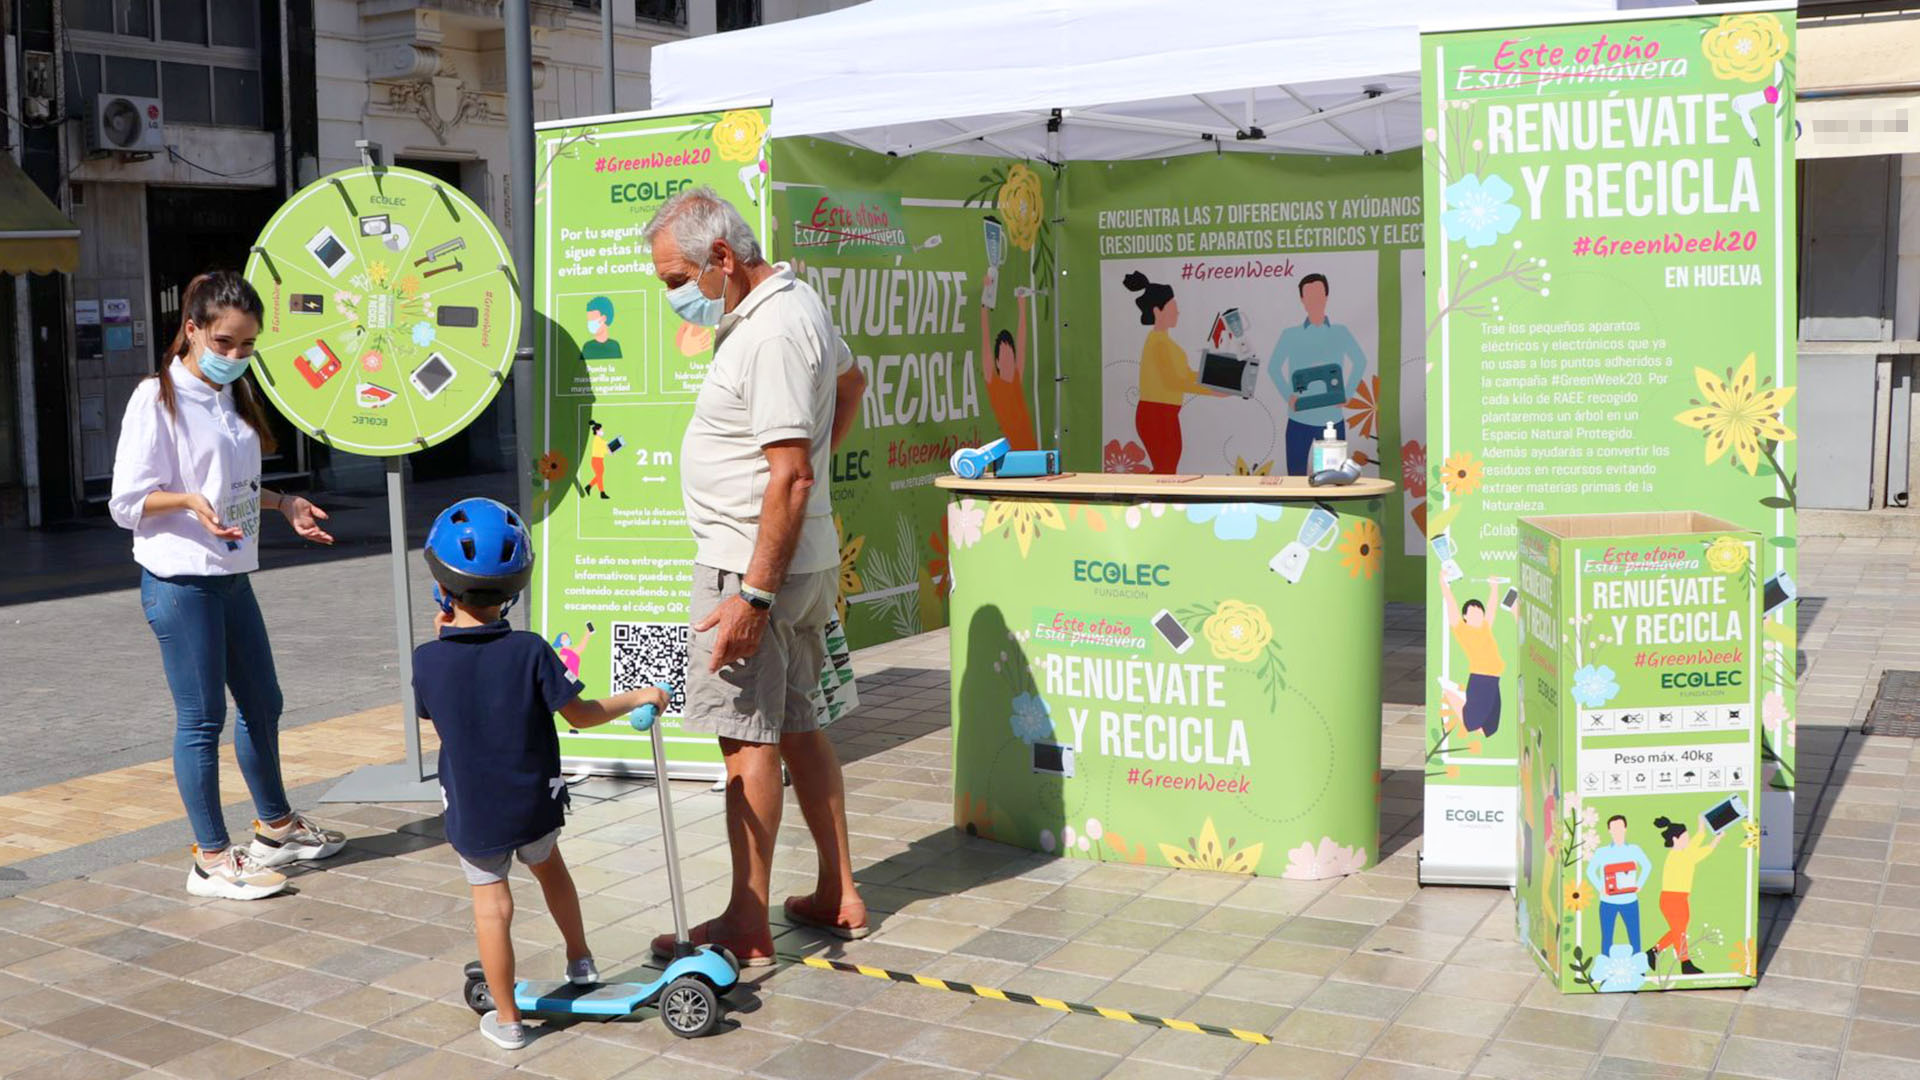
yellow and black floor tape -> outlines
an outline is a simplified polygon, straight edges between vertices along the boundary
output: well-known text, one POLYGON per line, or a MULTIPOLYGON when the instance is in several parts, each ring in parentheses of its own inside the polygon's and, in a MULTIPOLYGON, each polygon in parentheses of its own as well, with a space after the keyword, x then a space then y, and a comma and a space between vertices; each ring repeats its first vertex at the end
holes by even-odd
POLYGON ((1271 1039, 1264 1034, 1186 1020, 1157 1017, 1124 1010, 1002 990, 924 975, 893 971, 876 967, 820 958, 782 955, 780 959, 801 963, 812 968, 852 973, 894 982, 915 984, 933 989, 973 995, 985 999, 1035 1006, 1061 1012, 1075 1013, 1128 1023, 1228 1038, 1256 1044, 1270 1044, 1271 1039))

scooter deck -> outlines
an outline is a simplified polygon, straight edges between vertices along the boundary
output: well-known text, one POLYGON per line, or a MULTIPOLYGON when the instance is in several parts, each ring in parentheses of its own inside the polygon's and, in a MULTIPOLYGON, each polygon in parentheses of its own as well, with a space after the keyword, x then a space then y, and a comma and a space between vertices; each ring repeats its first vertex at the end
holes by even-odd
POLYGON ((658 984, 613 983, 590 986, 576 985, 566 981, 520 981, 515 986, 515 1004, 521 1011, 555 1015, 627 1016, 641 1008, 659 988, 658 984))

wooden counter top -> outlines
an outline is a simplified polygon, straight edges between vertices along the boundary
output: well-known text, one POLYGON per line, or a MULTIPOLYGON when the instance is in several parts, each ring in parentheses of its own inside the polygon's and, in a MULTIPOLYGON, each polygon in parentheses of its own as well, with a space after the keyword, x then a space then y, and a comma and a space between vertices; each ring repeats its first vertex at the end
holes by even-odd
POLYGON ((1243 501, 1304 501, 1382 497, 1396 489, 1394 484, 1379 478, 1365 476, 1346 486, 1312 487, 1304 477, 1181 474, 1169 475, 1090 473, 1066 473, 1049 477, 966 480, 949 474, 934 480, 939 488, 985 495, 1007 494, 1121 498, 1141 501, 1174 502, 1189 499, 1227 499, 1243 501))

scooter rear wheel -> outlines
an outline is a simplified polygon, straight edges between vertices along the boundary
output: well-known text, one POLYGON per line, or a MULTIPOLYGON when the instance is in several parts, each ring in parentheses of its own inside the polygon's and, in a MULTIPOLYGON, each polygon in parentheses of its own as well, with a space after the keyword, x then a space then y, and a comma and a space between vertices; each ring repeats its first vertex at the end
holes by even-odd
POLYGON ((710 1033, 720 1020, 719 1000, 712 987, 703 980, 688 975, 674 981, 661 994, 657 1003, 661 1019, 674 1034, 683 1038, 696 1038, 710 1033))
POLYGON ((467 1004, 475 1013, 483 1015, 495 1009, 495 1004, 491 995, 490 989, 484 979, 469 978, 465 984, 464 997, 467 1004))

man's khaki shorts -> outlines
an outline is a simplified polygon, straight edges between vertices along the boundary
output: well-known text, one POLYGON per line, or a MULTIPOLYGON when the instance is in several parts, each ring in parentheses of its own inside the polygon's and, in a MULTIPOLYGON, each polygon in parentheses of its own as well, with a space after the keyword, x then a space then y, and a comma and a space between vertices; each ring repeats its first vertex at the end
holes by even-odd
MULTIPOLYGON (((810 573, 789 575, 771 610, 758 650, 749 658, 714 673, 710 668, 718 627, 690 633, 684 728, 742 742, 774 744, 784 735, 818 730, 814 699, 825 658, 825 627, 839 596, 835 569, 810 573)), ((742 575, 695 564, 689 623, 696 625, 741 588, 742 575)))

